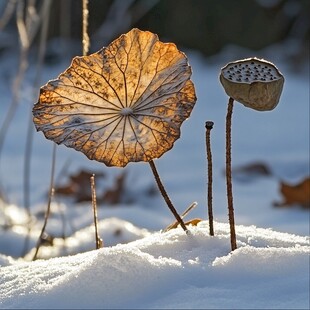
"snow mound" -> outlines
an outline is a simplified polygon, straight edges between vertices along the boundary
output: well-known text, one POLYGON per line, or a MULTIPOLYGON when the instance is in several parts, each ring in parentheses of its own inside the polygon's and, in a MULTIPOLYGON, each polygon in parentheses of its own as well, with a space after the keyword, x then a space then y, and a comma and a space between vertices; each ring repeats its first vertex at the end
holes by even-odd
MULTIPOLYGON (((39 257, 44 259, 61 256, 77 254, 95 249, 95 232, 94 223, 86 227, 79 230, 74 233, 69 237, 65 238, 53 238, 53 246, 44 246, 40 248, 40 253, 39 257)), ((103 240, 104 246, 112 246, 120 243, 124 244, 147 236, 151 233, 146 229, 140 228, 127 221, 113 217, 111 218, 105 219, 98 222, 98 230, 99 236, 101 236, 103 240)), ((26 260, 31 260, 35 251, 35 246, 25 257, 26 260)))
POLYGON ((230 253, 229 225, 215 222, 216 236, 210 237, 208 233, 208 222, 204 221, 190 228, 191 235, 187 235, 179 228, 163 233, 157 232, 135 241, 71 256, 28 262, 15 261, 10 258, 0 257, 0 262, 4 262, 8 266, 0 268, 0 304, 2 308, 141 308, 214 308, 266 308, 289 309, 307 308, 309 304, 309 257, 310 249, 309 238, 257 228, 253 226, 237 226, 238 249, 230 253))

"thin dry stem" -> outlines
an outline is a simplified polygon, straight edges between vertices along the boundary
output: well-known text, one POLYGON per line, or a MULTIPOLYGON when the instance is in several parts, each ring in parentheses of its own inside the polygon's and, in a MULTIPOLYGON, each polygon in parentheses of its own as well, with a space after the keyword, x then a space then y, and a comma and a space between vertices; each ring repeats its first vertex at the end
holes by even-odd
POLYGON ((228 212, 230 228, 231 244, 231 249, 232 251, 236 249, 237 249, 236 237, 235 228, 234 213, 233 202, 232 183, 231 160, 231 128, 233 108, 234 99, 233 98, 229 98, 227 113, 226 120, 226 182, 227 190, 228 208, 228 212))
POLYGON ((98 224, 97 205, 96 197, 95 180, 95 175, 93 174, 90 178, 91 187, 92 199, 92 203, 94 219, 95 231, 96 249, 98 249, 102 248, 103 244, 103 240, 100 238, 98 230, 98 224))
POLYGON ((88 19, 89 15, 88 6, 88 0, 83 0, 83 22, 82 36, 83 52, 83 56, 85 56, 87 55, 89 51, 90 43, 88 32, 88 19))
POLYGON ((208 207, 209 227, 209 234, 214 237, 214 225, 213 220, 212 195, 212 173, 213 175, 212 168, 212 160, 211 145, 210 136, 211 130, 213 127, 213 122, 208 121, 210 122, 206 122, 206 150, 207 154, 208 170, 208 178, 207 195, 208 207))
POLYGON ((7 3, 3 13, 0 19, 0 30, 5 29, 3 28, 7 25, 11 18, 14 13, 17 1, 18 0, 9 0, 7 3))
MULTIPOLYGON (((30 110, 28 121, 28 126, 27 130, 25 147, 24 166, 24 172, 23 176, 24 180, 23 184, 24 196, 24 206, 30 219, 30 177, 31 159, 32 151, 33 133, 34 131, 33 126, 32 115, 32 111, 30 110)), ((33 85, 34 92, 33 93, 33 98, 37 97, 37 89, 38 89, 41 76, 41 72, 46 48, 47 34, 49 20, 51 0, 45 0, 43 4, 43 8, 41 17, 42 23, 40 38, 39 51, 38 59, 36 69, 35 79, 33 85)), ((24 248, 22 252, 22 257, 26 254, 28 247, 29 239, 29 235, 31 228, 28 224, 28 232, 27 237, 25 240, 24 248)))
POLYGON ((186 233, 188 230, 182 219, 174 207, 162 183, 157 170, 155 164, 153 160, 150 160, 149 163, 154 176, 159 189, 166 203, 170 210, 173 214, 178 222, 186 233))
MULTIPOLYGON (((20 60, 19 65, 18 72, 14 80, 13 87, 13 91, 12 89, 13 94, 11 103, 4 119, 4 121, 0 129, 0 157, 1 159, 2 150, 7 131, 12 120, 15 114, 16 110, 19 100, 21 86, 26 70, 28 66, 28 40, 27 35, 24 31, 24 23, 22 19, 22 14, 21 10, 23 10, 23 7, 20 3, 17 7, 17 22, 19 34, 21 45, 20 60)), ((21 3, 22 1, 18 2, 21 3)))
MULTIPOLYGON (((16 22, 19 35, 20 45, 20 58, 18 72, 14 80, 12 92, 13 93, 12 100, 3 122, 0 129, 0 160, 4 142, 9 126, 14 116, 18 105, 20 93, 21 85, 26 71, 28 66, 28 59, 29 49, 39 28, 40 23, 40 19, 37 14, 34 5, 34 0, 27 2, 26 15, 24 18, 25 5, 25 1, 17 1, 16 6, 13 1, 13 3, 16 8, 16 22)), ((44 10, 46 4, 43 4, 41 10, 44 10)), ((39 14, 42 16, 42 13, 39 14)))
POLYGON ((16 16, 16 22, 19 35, 19 37, 22 49, 28 49, 30 45, 27 27, 23 17, 24 15, 24 1, 18 1, 17 5, 16 16))
POLYGON ((57 144, 53 143, 52 166, 51 170, 50 187, 49 191, 47 208, 45 215, 44 222, 39 238, 37 242, 36 250, 34 256, 33 255, 33 260, 36 260, 43 236, 44 235, 48 219, 50 214, 51 204, 52 199, 54 192, 54 179, 56 160, 56 145, 57 144))

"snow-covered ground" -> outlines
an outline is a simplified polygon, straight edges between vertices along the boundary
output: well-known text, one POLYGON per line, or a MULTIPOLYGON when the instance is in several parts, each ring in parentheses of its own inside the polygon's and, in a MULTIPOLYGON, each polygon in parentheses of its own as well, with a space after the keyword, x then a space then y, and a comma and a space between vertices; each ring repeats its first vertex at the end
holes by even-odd
POLYGON ((237 226, 238 249, 229 254, 229 228, 227 224, 215 223, 218 232, 215 237, 208 236, 208 225, 206 221, 190 228, 191 234, 187 236, 180 228, 164 233, 154 233, 144 238, 128 244, 122 244, 76 255, 32 262, 15 262, 7 257, 0 257, 0 263, 5 266, 0 268, 0 304, 2 308, 29 308, 33 309, 58 308, 98 308, 161 309, 165 308, 177 309, 306 309, 309 305, 309 242, 307 238, 249 226, 237 226))
POLYGON ((191 235, 186 235, 180 228, 164 233, 157 232, 136 241, 72 256, 32 262, 15 262, 6 257, 0 257, 1 264, 5 266, 0 268, 0 304, 2 308, 29 308, 33 309, 60 308, 98 308, 111 309, 115 308, 144 309, 266 309, 306 309, 309 305, 309 239, 250 226, 237 226, 238 249, 229 254, 229 228, 227 224, 215 223, 218 232, 215 237, 208 236, 208 222, 199 222, 197 227, 190 227, 191 235))
MULTIPOLYGON (((158 232, 174 220, 161 197, 145 195, 146 190, 155 183, 150 170, 146 163, 128 164, 127 171, 126 193, 132 198, 132 204, 121 203, 115 206, 100 205, 98 210, 100 235, 106 246, 101 250, 91 251, 95 247, 91 203, 74 204, 55 195, 47 232, 54 237, 53 247, 42 247, 39 258, 55 258, 30 262, 43 220, 39 215, 45 210, 50 176, 52 145, 41 133, 35 133, 31 166, 31 212, 37 216, 29 233, 26 228, 27 217, 23 208, 23 162, 27 124, 33 101, 32 81, 35 65, 31 66, 22 90, 22 101, 6 138, 0 165, 1 184, 10 203, 0 203, 0 224, 11 223, 12 227, 2 228, 0 236, 0 308, 188 308, 305 309, 309 307, 309 211, 296 206, 289 208, 274 208, 271 203, 282 200, 279 190, 279 179, 294 184, 309 175, 309 75, 292 73, 274 54, 268 59, 276 64, 285 77, 284 90, 277 108, 270 112, 256 112, 236 103, 234 108, 232 130, 232 167, 262 161, 272 169, 272 176, 251 178, 245 174, 245 181, 233 180, 234 205, 237 230, 238 249, 230 254, 225 180, 223 173, 225 162, 225 118, 228 99, 218 80, 219 69, 230 59, 209 63, 196 53, 188 52, 198 99, 191 116, 182 126, 182 135, 173 148, 156 161, 160 175, 174 204, 181 214, 194 200, 199 204, 185 219, 202 218, 198 226, 190 228, 191 235, 187 236, 180 228, 163 233, 158 232), (215 221, 215 237, 208 236, 206 196, 205 120, 212 120, 215 124, 211 134, 213 162, 213 204, 215 221), (28 252, 24 259, 19 258, 23 250, 27 234, 29 235, 28 252)), ((98 179, 97 188, 111 185, 114 177, 122 173, 123 169, 105 167, 101 164, 89 161, 84 155, 60 145, 57 149, 56 177, 67 164, 69 174, 83 168, 106 173, 109 178, 101 184, 98 179)), ((16 57, 12 54, 0 58, 1 84, 0 124, 3 120, 11 98, 10 90, 17 63, 16 57)), ((43 68, 42 86, 48 79, 54 78, 71 63, 68 58, 59 64, 43 68)))

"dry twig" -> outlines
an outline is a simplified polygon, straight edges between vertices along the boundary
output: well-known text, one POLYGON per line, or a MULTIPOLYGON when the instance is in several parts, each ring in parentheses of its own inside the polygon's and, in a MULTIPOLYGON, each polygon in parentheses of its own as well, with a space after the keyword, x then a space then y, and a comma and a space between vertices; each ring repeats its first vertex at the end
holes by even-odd
POLYGON ((92 201, 93 212, 94 216, 95 234, 96 245, 96 249, 99 249, 103 247, 103 240, 100 238, 98 230, 98 224, 97 205, 96 199, 95 180, 95 175, 93 174, 90 178, 91 185, 92 201))

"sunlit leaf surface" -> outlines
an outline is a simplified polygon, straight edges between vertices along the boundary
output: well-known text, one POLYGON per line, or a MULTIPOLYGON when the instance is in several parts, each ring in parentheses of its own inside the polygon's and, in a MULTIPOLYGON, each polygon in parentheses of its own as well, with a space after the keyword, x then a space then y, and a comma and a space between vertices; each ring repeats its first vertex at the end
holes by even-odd
POLYGON ((147 161, 159 157, 173 146, 174 141, 180 137, 180 125, 190 114, 196 100, 194 85, 190 80, 191 72, 186 56, 171 43, 161 43, 156 35, 150 32, 133 29, 96 53, 88 56, 74 58, 70 67, 55 80, 50 81, 41 88, 39 99, 33 109, 34 121, 36 128, 44 133, 47 138, 59 144, 64 144, 84 153, 88 158, 103 162, 109 166, 125 166, 128 162, 147 161))

